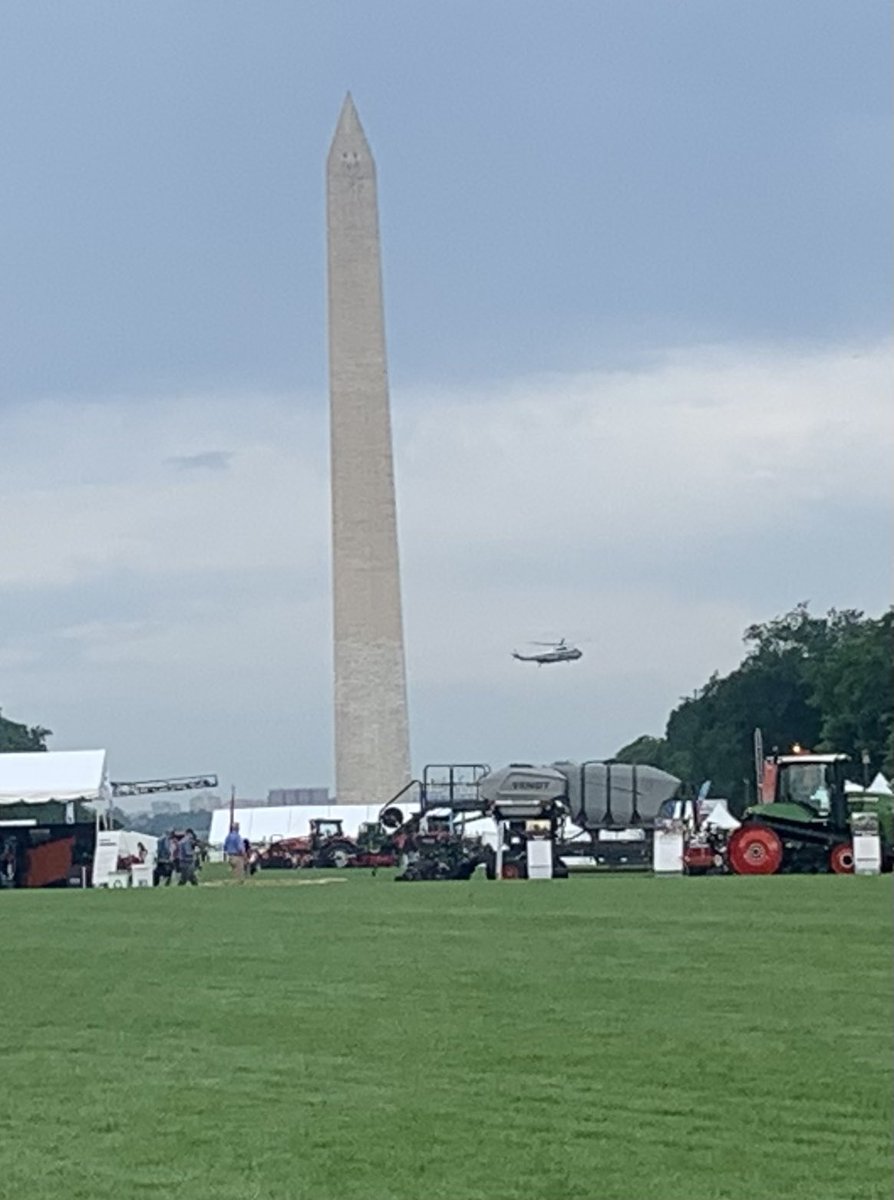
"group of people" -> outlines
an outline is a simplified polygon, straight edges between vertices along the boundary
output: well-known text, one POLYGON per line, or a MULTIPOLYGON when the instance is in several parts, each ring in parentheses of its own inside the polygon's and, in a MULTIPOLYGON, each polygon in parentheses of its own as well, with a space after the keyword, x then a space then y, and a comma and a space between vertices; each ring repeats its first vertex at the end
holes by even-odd
POLYGON ((156 885, 169 886, 176 875, 178 886, 198 886, 197 874, 207 854, 192 829, 187 829, 184 833, 178 834, 172 829, 158 839, 156 855, 156 885))

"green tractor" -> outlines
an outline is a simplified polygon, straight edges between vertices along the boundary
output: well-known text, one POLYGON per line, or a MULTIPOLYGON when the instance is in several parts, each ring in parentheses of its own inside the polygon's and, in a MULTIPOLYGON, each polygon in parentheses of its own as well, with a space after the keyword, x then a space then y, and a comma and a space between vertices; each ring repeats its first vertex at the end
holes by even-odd
POLYGON ((850 758, 843 754, 794 753, 790 755, 772 755, 763 761, 760 785, 761 801, 745 811, 741 826, 730 836, 727 849, 728 863, 734 874, 761 875, 785 872, 813 872, 852 873, 854 869, 851 816, 857 811, 875 814, 881 840, 882 870, 891 870, 894 841, 894 796, 876 796, 861 790, 849 794, 845 785, 850 758))

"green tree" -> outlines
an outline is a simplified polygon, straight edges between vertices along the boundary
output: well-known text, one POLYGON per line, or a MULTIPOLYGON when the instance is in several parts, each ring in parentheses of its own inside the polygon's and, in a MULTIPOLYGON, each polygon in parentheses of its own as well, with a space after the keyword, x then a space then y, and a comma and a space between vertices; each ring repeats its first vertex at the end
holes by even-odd
POLYGON ((28 727, 3 717, 0 709, 0 752, 46 751, 46 738, 52 735, 52 731, 40 726, 28 727))
POLYGON ((890 610, 879 619, 854 621, 846 627, 824 657, 812 663, 809 674, 812 700, 821 713, 819 748, 830 750, 846 747, 853 752, 867 752, 872 771, 881 770, 888 774, 894 772, 894 675, 892 671, 892 649, 894 645, 894 610, 890 610))
POLYGON ((666 753, 666 743, 664 739, 646 735, 642 735, 619 750, 614 757, 617 762, 643 765, 662 766, 666 753))

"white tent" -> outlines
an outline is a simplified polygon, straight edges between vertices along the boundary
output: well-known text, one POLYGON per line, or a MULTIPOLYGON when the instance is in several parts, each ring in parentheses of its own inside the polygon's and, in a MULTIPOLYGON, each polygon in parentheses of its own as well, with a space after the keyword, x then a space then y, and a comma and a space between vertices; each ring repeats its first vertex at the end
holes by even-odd
POLYGON ((103 749, 78 751, 14 752, 0 754, 0 805, 79 801, 106 803, 112 796, 106 768, 106 753, 103 749))
MULTIPOLYGON (((731 831, 739 827, 741 823, 730 813, 727 799, 709 797, 698 802, 699 826, 725 831, 731 831)), ((692 800, 678 800, 673 802, 670 814, 674 820, 681 820, 689 824, 692 818, 692 800)))
POLYGON ((704 816, 704 823, 707 827, 720 830, 731 831, 737 829, 741 823, 730 813, 727 799, 716 799, 709 811, 704 816))
POLYGON ((861 785, 851 781, 845 782, 845 792, 849 795, 864 795, 872 797, 890 797, 894 794, 890 785, 880 771, 869 786, 865 788, 861 785))

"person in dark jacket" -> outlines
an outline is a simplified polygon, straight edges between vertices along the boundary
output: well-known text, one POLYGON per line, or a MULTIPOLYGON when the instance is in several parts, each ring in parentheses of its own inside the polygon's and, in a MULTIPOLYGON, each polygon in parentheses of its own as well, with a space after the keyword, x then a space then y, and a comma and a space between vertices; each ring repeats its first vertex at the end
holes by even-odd
POLYGON ((156 886, 165 885, 170 885, 174 869, 173 857, 174 843, 174 831, 170 830, 158 839, 157 848, 155 879, 156 886))
POLYGON ((197 856, 198 852, 195 835, 191 829, 187 829, 178 842, 177 867, 179 876, 178 886, 189 884, 197 887, 198 881, 196 876, 197 856))

